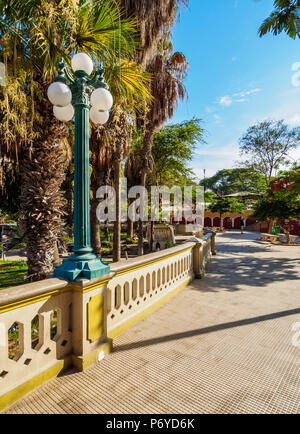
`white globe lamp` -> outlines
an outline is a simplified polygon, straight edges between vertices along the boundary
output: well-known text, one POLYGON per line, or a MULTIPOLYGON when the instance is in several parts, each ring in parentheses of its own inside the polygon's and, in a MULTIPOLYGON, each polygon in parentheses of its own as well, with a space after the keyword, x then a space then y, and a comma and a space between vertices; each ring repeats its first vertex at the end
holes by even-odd
POLYGON ((65 107, 62 107, 54 106, 53 109, 54 116, 60 121, 67 122, 71 120, 74 116, 74 109, 72 105, 70 104, 65 107))
POLYGON ((47 94, 50 101, 53 105, 60 107, 64 107, 70 104, 72 100, 72 94, 70 88, 65 84, 61 82, 54 82, 49 86, 47 94))
POLYGON ((113 104, 113 98, 111 94, 107 89, 103 88, 99 88, 95 90, 94 90, 91 95, 91 106, 98 110, 105 111, 103 112, 110 110, 113 104))
POLYGON ((107 111, 100 111, 98 110, 94 107, 93 106, 90 110, 90 118, 91 120, 94 124, 103 125, 108 121, 109 117, 109 112, 107 111))
POLYGON ((79 71, 84 71, 86 74, 91 75, 94 66, 92 60, 87 54, 83 53, 79 53, 75 55, 74 55, 71 61, 71 65, 74 72, 79 71))

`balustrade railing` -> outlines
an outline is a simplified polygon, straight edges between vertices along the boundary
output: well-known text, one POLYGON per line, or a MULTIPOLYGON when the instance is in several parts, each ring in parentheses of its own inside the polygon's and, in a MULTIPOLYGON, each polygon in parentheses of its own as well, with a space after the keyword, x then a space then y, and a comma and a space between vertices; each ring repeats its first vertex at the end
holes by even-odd
POLYGON ((56 279, 51 279, 51 285, 46 288, 42 288, 41 282, 25 285, 21 287, 0 291, 0 394, 2 395, 32 377, 33 373, 42 372, 70 354, 72 349, 72 331, 71 327, 72 301, 71 293, 67 288, 67 283, 56 279))
POLYGON ((212 253, 212 246, 211 242, 212 240, 212 236, 210 233, 201 238, 202 243, 203 249, 202 247, 203 261, 202 263, 203 269, 205 269, 207 263, 211 261, 212 253))
POLYGON ((207 263, 214 252, 214 233, 209 233, 197 241, 193 241, 154 253, 114 264, 111 268, 111 274, 98 279, 70 283, 57 279, 47 279, 43 281, 6 289, 0 291, 0 410, 13 401, 20 398, 23 394, 55 375, 65 367, 72 364, 79 369, 84 369, 89 365, 103 358, 104 353, 110 350, 111 342, 107 337, 113 338, 154 309, 162 300, 172 296, 195 277, 202 277, 207 263), (49 375, 45 373, 51 371, 49 375))
POLYGON ((111 267, 111 270, 117 274, 109 281, 107 292, 107 326, 108 332, 110 332, 131 318, 145 310, 170 292, 174 291, 180 285, 193 277, 193 249, 195 243, 185 243, 184 245, 145 256, 141 261, 140 259, 126 262, 126 269, 123 262, 111 267))

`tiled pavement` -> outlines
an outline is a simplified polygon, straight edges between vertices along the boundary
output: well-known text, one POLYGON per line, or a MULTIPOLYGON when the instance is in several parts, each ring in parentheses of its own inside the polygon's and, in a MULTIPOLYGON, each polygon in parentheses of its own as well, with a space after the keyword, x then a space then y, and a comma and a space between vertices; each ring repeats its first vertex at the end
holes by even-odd
POLYGON ((201 280, 195 280, 190 286, 161 308, 115 341, 115 350, 100 363, 83 373, 68 371, 63 375, 50 381, 8 409, 6 413, 300 413, 300 347, 292 346, 293 324, 300 321, 300 247, 277 246, 256 242, 257 234, 226 233, 217 237, 218 255, 209 267, 207 276, 201 280))

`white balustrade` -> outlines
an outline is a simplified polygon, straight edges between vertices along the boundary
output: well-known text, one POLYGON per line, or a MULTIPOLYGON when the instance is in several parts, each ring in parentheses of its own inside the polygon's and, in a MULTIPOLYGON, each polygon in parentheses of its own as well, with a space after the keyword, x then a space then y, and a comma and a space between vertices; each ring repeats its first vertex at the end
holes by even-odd
POLYGON ((102 342, 107 342, 106 333, 113 337, 118 334, 116 329, 145 311, 163 298, 185 285, 195 277, 202 277, 206 266, 214 252, 214 233, 210 232, 199 240, 190 242, 141 257, 119 262, 111 266, 111 274, 95 281, 84 281, 71 284, 60 279, 51 279, 6 289, 0 291, 0 409, 3 408, 1 397, 9 392, 50 369, 61 362, 67 364, 73 363, 79 369, 85 369, 85 359, 97 361, 97 350, 102 342))
POLYGON ((183 245, 144 256, 143 259, 138 258, 127 262, 124 268, 124 261, 110 267, 117 274, 109 282, 107 291, 108 309, 107 328, 109 332, 143 311, 193 277, 193 249, 195 242, 183 244, 183 245))
POLYGON ((58 360, 62 360, 72 351, 72 339, 71 322, 72 298, 70 292, 64 292, 63 288, 68 284, 57 279, 48 279, 52 284, 51 288, 41 290, 41 282, 25 285, 0 291, 0 395, 2 395, 56 364, 58 360), (59 293, 53 296, 53 287, 59 293), (31 288, 28 294, 27 288, 31 288))
POLYGON ((203 255, 203 262, 202 264, 204 270, 206 265, 206 264, 211 261, 212 253, 212 247, 211 243, 212 237, 210 233, 202 237, 203 255))

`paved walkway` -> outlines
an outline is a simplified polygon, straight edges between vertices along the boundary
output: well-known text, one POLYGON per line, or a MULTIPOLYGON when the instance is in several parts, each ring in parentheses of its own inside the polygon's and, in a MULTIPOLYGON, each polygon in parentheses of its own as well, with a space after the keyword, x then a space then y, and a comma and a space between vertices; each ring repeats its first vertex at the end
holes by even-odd
POLYGON ((300 413, 300 348, 292 345, 292 327, 295 322, 300 322, 300 247, 276 246, 255 241, 257 234, 226 233, 217 237, 218 255, 210 266, 206 277, 201 280, 196 280, 185 290, 156 312, 115 341, 115 351, 99 364, 82 373, 70 371, 58 378, 52 380, 27 396, 9 409, 8 413, 300 413))

